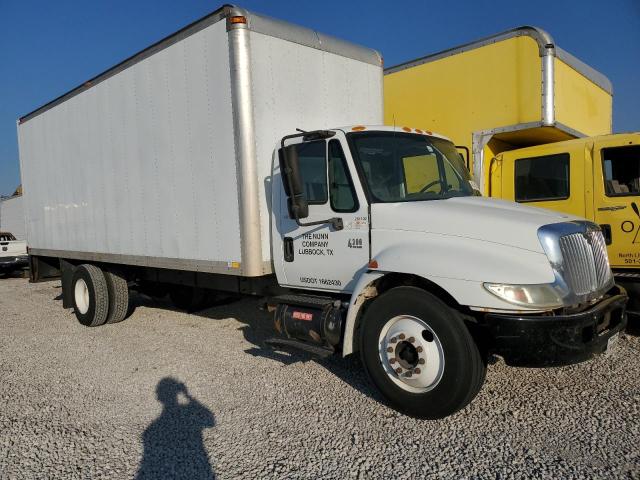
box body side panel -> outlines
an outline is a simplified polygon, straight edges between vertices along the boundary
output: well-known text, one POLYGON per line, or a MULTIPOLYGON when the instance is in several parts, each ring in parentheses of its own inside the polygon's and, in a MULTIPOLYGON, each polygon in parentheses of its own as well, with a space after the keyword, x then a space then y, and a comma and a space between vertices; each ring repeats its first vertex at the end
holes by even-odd
POLYGON ((542 109, 542 67, 538 44, 530 36, 520 36, 388 74, 384 76, 385 124, 405 125, 435 131, 449 137, 456 143, 470 145, 472 132, 503 126, 541 121, 542 109))
POLYGON ((31 247, 38 249, 222 262, 240 261, 239 218, 229 64, 228 38, 224 22, 218 22, 170 46, 20 125, 19 138, 28 238, 31 247))
POLYGON ((557 121, 590 136, 610 134, 612 127, 612 95, 604 90, 560 59, 556 57, 554 70, 555 84, 555 113, 557 121))
MULTIPOLYGON (((286 135, 294 133, 296 128, 307 130, 333 128, 355 124, 383 124, 382 99, 382 67, 263 34, 251 31, 250 36, 252 93, 253 97, 255 142, 260 188, 260 217, 262 232, 269 232, 271 181, 270 172, 275 151, 281 138, 286 135)), ((263 261, 271 260, 271 252, 268 235, 262 235, 263 261)))

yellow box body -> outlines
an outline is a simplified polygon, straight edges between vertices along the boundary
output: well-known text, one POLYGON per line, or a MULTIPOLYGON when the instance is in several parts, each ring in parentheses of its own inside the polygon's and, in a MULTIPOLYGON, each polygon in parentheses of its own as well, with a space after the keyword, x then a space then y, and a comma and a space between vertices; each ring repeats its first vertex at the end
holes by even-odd
POLYGON ((540 120, 541 110, 541 63, 536 42, 531 37, 514 37, 514 38, 480 48, 464 52, 386 75, 384 79, 384 100, 385 124, 415 127, 435 131, 470 146, 470 132, 501 126, 526 123, 540 120))

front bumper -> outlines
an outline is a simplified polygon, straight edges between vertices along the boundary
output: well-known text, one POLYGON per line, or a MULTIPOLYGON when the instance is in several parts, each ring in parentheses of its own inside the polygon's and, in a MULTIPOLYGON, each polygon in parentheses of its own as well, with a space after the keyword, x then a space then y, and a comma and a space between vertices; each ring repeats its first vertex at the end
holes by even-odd
POLYGON ((625 328, 627 320, 626 307, 628 298, 625 290, 619 286, 614 286, 603 299, 587 310, 577 313, 551 316, 531 315, 487 314, 485 318, 493 344, 493 352, 503 357, 508 365, 528 367, 546 367, 567 365, 582 362, 606 350, 609 339, 625 328))
POLYGON ((0 257, 0 272, 9 272, 25 268, 29 265, 28 256, 20 255, 18 256, 0 257))

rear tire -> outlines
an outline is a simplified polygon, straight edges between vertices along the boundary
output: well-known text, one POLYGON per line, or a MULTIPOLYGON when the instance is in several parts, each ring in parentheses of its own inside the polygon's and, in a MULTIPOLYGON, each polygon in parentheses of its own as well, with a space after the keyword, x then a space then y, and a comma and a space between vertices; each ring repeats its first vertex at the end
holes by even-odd
POLYGON ((111 270, 105 270, 104 274, 107 286, 109 298, 109 310, 106 322, 108 324, 117 323, 122 321, 127 317, 129 310, 129 292, 128 283, 125 277, 119 273, 111 270))
POLYGON ((77 267, 74 272, 71 286, 72 290, 73 305, 77 319, 82 325, 93 327, 102 325, 106 322, 109 311, 109 298, 107 282, 103 273, 96 265, 84 264, 77 267))
POLYGON ((481 389, 486 373, 486 365, 477 346, 459 314, 430 293, 414 287, 397 287, 381 295, 368 307, 363 319, 360 350, 364 366, 371 380, 394 408, 414 417, 433 419, 442 418, 452 414, 469 404, 481 389))

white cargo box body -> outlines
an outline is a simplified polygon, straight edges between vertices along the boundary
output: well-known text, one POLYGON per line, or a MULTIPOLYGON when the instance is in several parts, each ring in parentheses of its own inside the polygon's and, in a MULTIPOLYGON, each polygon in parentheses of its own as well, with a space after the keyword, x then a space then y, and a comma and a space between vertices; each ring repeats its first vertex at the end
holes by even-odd
POLYGON ((268 204, 273 153, 280 138, 300 128, 308 130, 360 123, 377 124, 382 122, 382 61, 377 52, 227 5, 19 120, 18 132, 28 239, 32 254, 175 269, 254 276, 272 273, 268 204), (244 16, 246 23, 231 22, 234 16, 244 16))
POLYGON ((19 195, 0 200, 0 231, 11 232, 17 240, 26 240, 24 211, 23 204, 23 197, 19 195))

